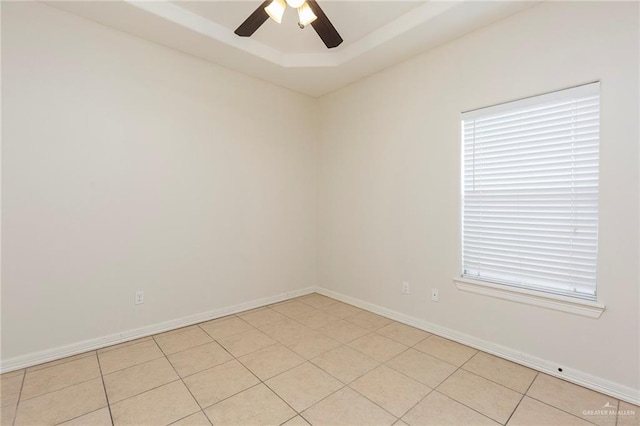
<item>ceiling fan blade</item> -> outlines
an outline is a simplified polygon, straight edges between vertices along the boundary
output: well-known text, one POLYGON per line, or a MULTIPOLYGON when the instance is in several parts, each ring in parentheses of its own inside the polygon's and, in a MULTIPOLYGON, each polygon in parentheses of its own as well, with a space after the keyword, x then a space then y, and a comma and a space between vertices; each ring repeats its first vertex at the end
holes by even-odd
POLYGON ((270 4, 272 0, 266 0, 234 31, 238 36, 247 37, 251 36, 269 17, 264 8, 270 4))
POLYGON ((315 0, 307 0, 307 2, 317 17, 311 24, 326 46, 328 48, 334 48, 341 44, 343 40, 331 22, 315 0))

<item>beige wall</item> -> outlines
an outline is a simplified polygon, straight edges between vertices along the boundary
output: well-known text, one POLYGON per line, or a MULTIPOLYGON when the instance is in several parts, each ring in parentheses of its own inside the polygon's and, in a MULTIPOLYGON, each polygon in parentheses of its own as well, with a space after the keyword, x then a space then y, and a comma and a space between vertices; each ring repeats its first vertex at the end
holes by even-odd
POLYGON ((638 243, 638 185, 639 43, 637 3, 585 2, 560 3, 554 2, 540 5, 352 85, 321 99, 319 161, 318 285, 343 294, 507 348, 525 358, 532 357, 630 389, 640 389, 638 243), (601 194, 598 278, 599 299, 607 308, 598 320, 458 291, 451 279, 460 273, 460 112, 569 87, 597 80, 601 80, 601 194), (412 295, 401 295, 401 281, 410 281, 412 295), (430 288, 439 288, 439 303, 430 302, 430 288))
POLYGON ((8 359, 308 287, 315 284, 316 169, 314 100, 87 21, 40 3, 2 3, 2 204, 2 360, 8 359), (133 304, 135 290, 145 290, 145 303, 137 307, 133 304))

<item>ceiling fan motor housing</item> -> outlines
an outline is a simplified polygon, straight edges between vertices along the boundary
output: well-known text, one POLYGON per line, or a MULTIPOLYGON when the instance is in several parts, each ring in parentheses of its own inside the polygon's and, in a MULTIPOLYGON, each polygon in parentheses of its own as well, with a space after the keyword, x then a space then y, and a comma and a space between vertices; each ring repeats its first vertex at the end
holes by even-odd
POLYGON ((298 9, 300 20, 297 25, 302 29, 310 23, 327 48, 335 48, 343 42, 342 38, 322 9, 321 9, 316 0, 266 0, 235 30, 235 34, 242 37, 250 37, 265 22, 269 19, 269 15, 266 10, 270 6, 274 9, 273 12, 278 12, 278 16, 281 17, 283 12, 283 8, 285 4, 298 9))

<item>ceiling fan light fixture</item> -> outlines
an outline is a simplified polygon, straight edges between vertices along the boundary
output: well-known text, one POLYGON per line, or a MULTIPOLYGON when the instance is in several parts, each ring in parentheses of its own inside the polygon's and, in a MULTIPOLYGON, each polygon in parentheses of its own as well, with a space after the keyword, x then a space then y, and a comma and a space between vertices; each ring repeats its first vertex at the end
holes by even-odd
POLYGON ((277 22, 281 22, 288 3, 299 4, 297 9, 300 20, 298 24, 301 28, 310 23, 317 34, 328 49, 334 48, 338 46, 344 41, 316 0, 263 0, 262 4, 252 13, 245 20, 233 33, 241 37, 251 37, 270 17, 277 22))
POLYGON ((286 0, 286 3, 291 7, 296 9, 302 6, 306 1, 307 0, 286 0))
POLYGON ((310 24, 315 21, 317 17, 307 2, 305 1, 301 6, 297 8, 299 19, 299 26, 303 27, 310 24))
POLYGON ((282 19, 286 6, 285 0, 273 0, 264 10, 269 16, 273 20, 278 23, 282 23, 282 19))

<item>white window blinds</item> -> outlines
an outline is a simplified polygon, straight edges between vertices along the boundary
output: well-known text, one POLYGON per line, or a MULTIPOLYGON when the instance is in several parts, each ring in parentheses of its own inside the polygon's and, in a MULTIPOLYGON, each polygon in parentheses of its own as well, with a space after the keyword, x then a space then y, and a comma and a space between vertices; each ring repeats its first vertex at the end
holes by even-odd
POLYGON ((595 300, 598 229, 599 100, 599 82, 544 95, 477 110, 462 114, 463 169, 462 208, 462 248, 463 276, 473 279, 595 300))

